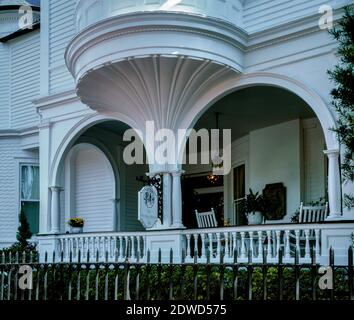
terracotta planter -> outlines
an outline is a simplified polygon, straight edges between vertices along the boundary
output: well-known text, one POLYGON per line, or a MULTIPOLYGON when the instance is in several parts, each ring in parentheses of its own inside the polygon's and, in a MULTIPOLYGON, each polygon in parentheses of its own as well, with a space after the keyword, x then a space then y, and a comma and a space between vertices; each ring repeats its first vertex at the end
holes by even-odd
POLYGON ((258 225, 263 223, 263 216, 261 212, 251 212, 253 213, 248 213, 247 216, 248 221, 248 225, 258 225))

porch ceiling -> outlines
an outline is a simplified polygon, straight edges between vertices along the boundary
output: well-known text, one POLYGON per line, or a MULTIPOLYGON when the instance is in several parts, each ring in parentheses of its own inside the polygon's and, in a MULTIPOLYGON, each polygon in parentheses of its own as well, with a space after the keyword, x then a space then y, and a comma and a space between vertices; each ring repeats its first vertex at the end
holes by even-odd
POLYGON ((299 118, 301 119, 312 118, 316 116, 310 107, 301 99, 295 95, 285 90, 279 88, 262 86, 258 87, 247 88, 230 94, 225 97, 212 106, 200 119, 196 125, 196 129, 206 128, 211 129, 216 128, 215 112, 220 112, 220 127, 226 129, 232 129, 232 136, 233 140, 240 138, 246 135, 251 131, 299 118))

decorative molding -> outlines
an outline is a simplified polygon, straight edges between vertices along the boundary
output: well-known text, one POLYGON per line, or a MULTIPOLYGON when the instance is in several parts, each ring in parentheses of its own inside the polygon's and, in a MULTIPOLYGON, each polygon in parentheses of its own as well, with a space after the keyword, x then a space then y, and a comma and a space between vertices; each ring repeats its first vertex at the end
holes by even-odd
POLYGON ((44 110, 59 106, 60 105, 67 104, 73 102, 79 101, 80 100, 78 96, 76 95, 76 91, 74 90, 69 90, 52 95, 41 97, 33 101, 32 102, 38 110, 44 110))

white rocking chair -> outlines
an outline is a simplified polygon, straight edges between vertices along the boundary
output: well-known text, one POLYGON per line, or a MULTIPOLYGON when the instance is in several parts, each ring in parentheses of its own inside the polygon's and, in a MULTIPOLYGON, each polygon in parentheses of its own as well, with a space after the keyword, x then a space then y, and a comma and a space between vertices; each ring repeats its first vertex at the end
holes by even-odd
MULTIPOLYGON (((212 208, 211 207, 211 211, 205 212, 199 212, 195 209, 196 221, 197 219, 198 228, 216 228, 217 226, 217 222, 214 209, 212 208)), ((217 246, 217 239, 213 236, 211 240, 211 247, 210 252, 213 257, 217 254, 216 250, 217 246)), ((205 249, 204 247, 203 250, 205 249)))
MULTIPOLYGON (((328 215, 328 202, 323 206, 305 206, 304 203, 300 203, 299 218, 299 224, 321 222, 325 220, 328 215)), ((305 231, 301 230, 299 234, 300 251, 304 249, 306 241, 305 231)), ((315 241, 316 234, 314 230, 310 230, 308 237, 310 242, 315 241)), ((296 248, 296 244, 293 244, 291 252, 295 253, 296 248)), ((296 241, 296 235, 291 232, 290 237, 296 241)))
POLYGON ((197 212, 199 211, 195 210, 196 219, 197 219, 198 228, 212 228, 217 227, 217 223, 215 215, 215 212, 213 208, 211 208, 211 211, 205 212, 197 212))

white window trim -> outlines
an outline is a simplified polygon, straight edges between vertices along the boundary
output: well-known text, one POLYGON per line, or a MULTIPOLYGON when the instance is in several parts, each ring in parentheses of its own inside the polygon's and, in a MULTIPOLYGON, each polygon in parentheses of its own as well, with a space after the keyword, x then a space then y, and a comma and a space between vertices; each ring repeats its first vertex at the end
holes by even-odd
POLYGON ((15 175, 16 186, 15 189, 15 198, 17 202, 17 208, 16 225, 16 229, 17 231, 19 225, 18 214, 20 213, 21 207, 21 165, 35 165, 40 166, 38 158, 30 158, 32 157, 26 158, 22 157, 20 158, 14 158, 14 162, 15 170, 14 169, 15 175))

